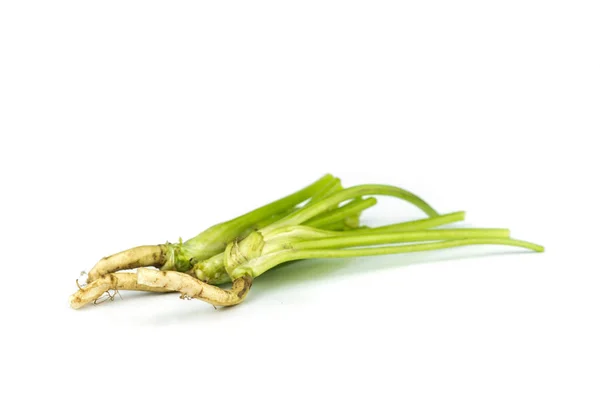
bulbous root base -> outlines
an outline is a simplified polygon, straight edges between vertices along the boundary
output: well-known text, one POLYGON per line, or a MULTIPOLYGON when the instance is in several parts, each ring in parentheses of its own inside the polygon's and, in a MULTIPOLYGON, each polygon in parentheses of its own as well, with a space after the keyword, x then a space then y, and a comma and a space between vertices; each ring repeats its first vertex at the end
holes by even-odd
POLYGON ((92 268, 88 274, 87 282, 91 284, 107 274, 122 270, 126 270, 141 267, 153 266, 158 267, 162 266, 166 261, 166 246, 162 245, 146 245, 132 248, 103 258, 92 268))
POLYGON ((121 290, 130 290, 156 292, 169 292, 170 290, 164 288, 152 287, 146 286, 138 283, 137 274, 133 273, 109 273, 81 288, 70 297, 70 304, 73 309, 78 309, 90 303, 97 301, 104 294, 112 290, 116 291, 121 290))
POLYGON ((232 288, 227 290, 208 284, 184 273, 173 271, 164 271, 145 268, 138 268, 137 275, 138 284, 153 288, 159 288, 165 291, 176 291, 181 293, 183 298, 194 298, 202 300, 216 306, 230 306, 238 304, 244 300, 252 285, 253 278, 249 275, 245 275, 233 281, 232 288))

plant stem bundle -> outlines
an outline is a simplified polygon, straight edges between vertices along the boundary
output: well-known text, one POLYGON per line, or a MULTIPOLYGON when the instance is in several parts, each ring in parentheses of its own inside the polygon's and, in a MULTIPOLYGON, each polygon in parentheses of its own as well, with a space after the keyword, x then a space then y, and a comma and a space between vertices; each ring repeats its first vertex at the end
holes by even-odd
POLYGON ((183 299, 197 298, 217 306, 237 305, 245 299, 255 279, 279 264, 311 258, 350 258, 438 250, 471 245, 500 245, 520 247, 539 252, 544 248, 532 243, 511 239, 508 229, 438 228, 464 219, 465 212, 440 214, 421 198, 406 190, 391 185, 369 184, 343 188, 340 179, 328 174, 301 190, 236 218, 213 226, 185 242, 140 246, 101 259, 88 273, 87 284, 70 297, 71 307, 78 308, 98 300, 109 291, 129 290, 159 292, 179 291, 183 299), (376 206, 378 200, 374 196, 390 196, 406 201, 423 211, 427 218, 377 227, 360 226, 360 217, 363 211, 376 206), (231 289, 222 289, 218 285, 231 282, 231 289))

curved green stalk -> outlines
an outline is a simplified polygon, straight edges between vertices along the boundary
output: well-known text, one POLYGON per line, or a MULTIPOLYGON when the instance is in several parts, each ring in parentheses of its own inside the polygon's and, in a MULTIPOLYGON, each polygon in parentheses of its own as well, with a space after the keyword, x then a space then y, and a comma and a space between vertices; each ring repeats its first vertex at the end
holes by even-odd
POLYGON ((428 204, 424 200, 410 192, 394 186, 384 185, 361 185, 348 188, 328 196, 320 201, 306 206, 301 210, 290 215, 261 230, 267 232, 280 227, 295 225, 300 225, 309 220, 337 206, 339 203, 359 197, 369 195, 379 195, 396 197, 407 201, 413 204, 425 212, 428 216, 438 216, 438 213, 428 204))
POLYGON ((232 279, 238 278, 246 274, 252 274, 254 278, 259 276, 270 269, 282 263, 297 260, 313 258, 342 258, 372 256, 436 250, 473 245, 502 245, 519 247, 529 249, 538 252, 544 252, 543 246, 528 242, 519 240, 500 238, 474 238, 470 239, 451 240, 438 242, 397 246, 391 246, 371 247, 351 249, 320 249, 298 250, 284 250, 277 252, 268 254, 249 261, 235 269, 231 274, 232 279))
POLYGON ((366 199, 358 198, 353 200, 339 208, 316 217, 307 221, 304 225, 315 227, 319 227, 333 224, 337 222, 345 220, 347 217, 356 215, 369 208, 374 206, 378 203, 376 198, 371 197, 366 199))

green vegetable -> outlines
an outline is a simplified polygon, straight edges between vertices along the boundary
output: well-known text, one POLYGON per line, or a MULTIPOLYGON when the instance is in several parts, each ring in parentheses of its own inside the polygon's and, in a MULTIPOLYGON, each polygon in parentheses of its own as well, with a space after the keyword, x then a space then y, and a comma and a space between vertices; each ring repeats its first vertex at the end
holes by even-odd
POLYGON ((102 259, 89 273, 88 283, 71 297, 71 306, 78 308, 90 302, 96 302, 104 293, 117 290, 166 291, 179 291, 183 298, 197 298, 219 306, 235 305, 243 301, 249 291, 254 279, 281 263, 311 258, 349 258, 437 250, 470 245, 499 245, 514 246, 542 252, 544 247, 531 243, 512 239, 508 229, 436 228, 452 223, 464 220, 465 212, 458 212, 440 215, 427 202, 410 192, 394 186, 373 184, 343 188, 339 179, 328 174, 314 183, 290 195, 234 219, 209 228, 190 240, 173 244, 137 247, 102 259), (379 195, 399 198, 416 206, 426 214, 427 218, 377 227, 360 226, 359 217, 364 210, 376 206, 377 201, 373 196, 379 195), (232 287, 229 291, 215 285, 232 282, 232 287), (136 272, 124 273, 119 270, 138 268, 136 272))

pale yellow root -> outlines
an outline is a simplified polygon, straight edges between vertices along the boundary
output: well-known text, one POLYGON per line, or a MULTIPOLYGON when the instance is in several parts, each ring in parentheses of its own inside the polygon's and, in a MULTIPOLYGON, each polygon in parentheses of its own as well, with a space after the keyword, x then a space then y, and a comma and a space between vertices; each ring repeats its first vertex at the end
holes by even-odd
POLYGON ((166 262, 165 245, 147 245, 132 248, 101 259, 92 269, 88 274, 87 282, 92 283, 108 273, 112 273, 117 271, 149 266, 160 267, 166 262))
POLYGON ((138 283, 149 287, 158 288, 162 288, 169 291, 176 291, 181 293, 183 298, 194 298, 202 300, 216 306, 231 306, 241 303, 245 298, 252 284, 252 277, 249 275, 245 275, 233 281, 231 290, 225 290, 215 286, 206 283, 184 273, 173 271, 165 271, 143 268, 138 268, 137 273, 138 283))
POLYGON ((72 308, 77 309, 89 303, 96 301, 105 293, 111 290, 131 290, 157 292, 169 292, 170 290, 164 288, 150 287, 139 284, 136 273, 109 273, 83 287, 70 297, 70 304, 72 308))

